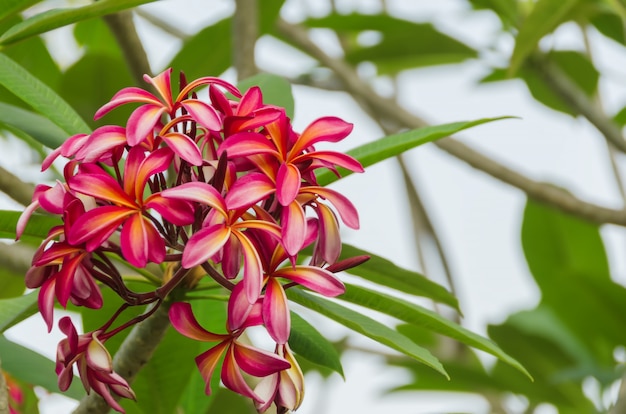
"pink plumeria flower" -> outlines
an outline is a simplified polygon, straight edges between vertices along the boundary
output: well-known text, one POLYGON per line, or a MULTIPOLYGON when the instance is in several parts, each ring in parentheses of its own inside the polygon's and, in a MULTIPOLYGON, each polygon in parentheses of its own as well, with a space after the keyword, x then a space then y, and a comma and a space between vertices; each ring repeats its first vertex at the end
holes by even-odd
POLYGON ((255 393, 265 400, 265 403, 256 402, 255 405, 258 411, 262 413, 269 409, 272 403, 274 403, 278 413, 285 413, 297 410, 301 404, 304 396, 304 375, 288 345, 289 344, 277 345, 276 353, 284 358, 291 364, 290 368, 276 373, 263 378, 255 388, 255 393))
POLYGON ((129 103, 143 103, 131 115, 126 126, 128 145, 135 146, 141 143, 152 133, 164 114, 169 115, 170 119, 174 119, 178 110, 183 109, 200 125, 206 129, 219 131, 221 127, 221 119, 213 107, 200 100, 187 97, 193 90, 205 85, 218 85, 239 98, 241 94, 235 86, 218 78, 206 77, 195 80, 186 86, 175 99, 172 94, 171 83, 171 69, 169 69, 154 77, 144 76, 144 80, 149 83, 156 89, 158 97, 140 88, 134 87, 125 88, 114 95, 110 102, 99 109, 93 118, 97 120, 116 107, 129 103))
POLYGON ((193 314, 190 303, 178 302, 172 305, 169 312, 170 321, 175 329, 182 334, 192 339, 205 342, 218 342, 218 344, 196 357, 196 363, 206 384, 205 392, 209 396, 212 391, 210 385, 212 375, 221 357, 225 354, 221 375, 222 382, 228 388, 259 403, 266 403, 250 387, 246 382, 241 371, 256 377, 264 377, 289 368, 291 364, 286 360, 278 355, 243 344, 237 340, 243 329, 232 331, 227 334, 216 334, 208 331, 201 327, 193 314))
POLYGON ((73 244, 86 243, 86 249, 91 252, 99 247, 121 226, 121 248, 126 260, 134 266, 143 267, 149 262, 160 263, 165 259, 165 242, 154 223, 149 217, 151 208, 157 211, 163 219, 176 225, 187 225, 194 221, 193 207, 185 201, 164 199, 158 192, 144 199, 144 191, 149 179, 154 175, 166 171, 172 160, 172 152, 166 148, 159 149, 146 156, 142 148, 138 147, 131 149, 126 160, 122 186, 102 169, 99 173, 80 173, 70 179, 68 183, 72 191, 93 197, 106 203, 89 211, 78 219, 68 234, 68 240, 73 244))
MULTIPOLYGON (((203 223, 203 227, 191 236, 184 250, 181 263, 184 268, 191 268, 201 264, 213 257, 234 237, 244 260, 244 270, 243 281, 249 303, 255 303, 261 292, 263 276, 261 263, 257 251, 245 234, 245 230, 254 228, 268 233, 280 240, 281 235, 280 227, 274 223, 269 221, 252 219, 242 219, 248 208, 257 202, 254 191, 249 192, 250 198, 237 198, 236 207, 232 207, 230 194, 238 194, 242 193, 233 189, 225 199, 209 184, 198 182, 190 182, 165 190, 161 193, 164 198, 192 201, 212 208, 203 223)), ((238 180, 233 187, 237 185, 245 186, 245 182, 240 185, 238 180)))
POLYGON ((125 412, 112 395, 135 400, 135 395, 126 380, 113 371, 111 357, 99 338, 100 331, 78 335, 77 331, 69 317, 63 317, 59 322, 59 327, 66 336, 57 346, 57 356, 56 369, 58 377, 59 388, 63 391, 68 390, 73 378, 74 363, 76 365, 83 385, 88 393, 92 390, 101 395, 110 407, 121 413, 125 412))

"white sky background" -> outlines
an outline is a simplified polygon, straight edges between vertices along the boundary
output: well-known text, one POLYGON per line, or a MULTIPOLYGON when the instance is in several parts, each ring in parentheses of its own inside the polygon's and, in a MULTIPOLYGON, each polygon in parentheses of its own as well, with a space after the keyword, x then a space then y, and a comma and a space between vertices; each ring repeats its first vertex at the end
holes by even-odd
MULTIPOLYGON (((521 81, 476 86, 476 81, 488 72, 483 62, 469 62, 462 65, 415 70, 401 76, 400 103, 436 124, 513 114, 523 119, 501 121, 473 128, 459 135, 464 141, 537 180, 546 180, 565 187, 581 198, 612 207, 620 207, 620 200, 608 164, 606 147, 598 133, 586 122, 546 109, 532 99, 521 81)), ((512 312, 533 307, 540 297, 528 272, 521 248, 519 235, 525 198, 522 193, 469 167, 430 145, 409 152, 406 159, 450 260, 465 318, 463 322, 466 327, 483 334, 487 323, 500 323, 512 312)), ((455 399, 438 395, 403 394, 381 397, 381 391, 408 378, 403 371, 383 367, 378 357, 352 352, 344 358, 345 384, 337 375, 324 385, 315 377, 307 377, 307 396, 298 414, 378 413, 387 411, 418 414, 457 411, 486 414, 488 405, 479 399, 455 399)), ((343 180, 335 186, 352 200, 360 211, 361 227, 360 231, 344 231, 345 241, 390 259, 402 266, 417 270, 417 259, 400 171, 392 162, 386 162, 343 180)), ((477 47, 486 46, 498 28, 497 19, 488 13, 469 13, 466 2, 461 0, 417 1, 388 0, 391 13, 406 19, 434 22, 442 31, 477 47)), ((347 95, 294 86, 296 102, 295 126, 298 131, 320 116, 335 115, 355 124, 354 133, 338 147, 345 150, 380 137, 382 133, 347 95)), ((147 10, 168 18, 173 23, 192 32, 232 11, 230 1, 182 0, 165 0, 145 6, 147 10)), ((618 78, 626 60, 623 49, 597 37, 591 40, 600 68, 613 75, 610 84, 601 84, 601 92, 609 113, 617 112, 626 102, 624 83, 618 78)), ((269 39, 262 38, 257 45, 257 61, 262 68, 290 75, 314 62, 269 39)), ((146 44, 154 72, 161 70, 181 44, 139 20, 140 33, 146 44)), ((9 331, 8 336, 53 358, 57 338, 44 342, 45 328, 41 321, 32 320, 9 331)), ((624 282, 624 232, 607 225, 603 230, 615 277, 624 282)), ((289 0, 283 11, 284 18, 299 20, 304 9, 322 16, 328 9, 328 1, 289 0)), ((581 43, 575 27, 567 25, 548 41, 558 48, 578 47, 581 43)), ((344 12, 377 10, 377 0, 336 1, 344 12)), ((509 54, 513 43, 501 42, 496 47, 502 54, 489 56, 491 63, 504 63, 502 56, 509 54)), ((316 31, 316 41, 330 51, 335 50, 333 39, 322 31, 316 31)), ((65 412, 70 408, 54 403, 43 404, 42 414, 65 412)), ((57 31, 55 38, 69 38, 69 32, 57 31)), ((383 80, 376 85, 384 92, 389 86, 383 80)), ((9 159, 1 162, 9 168, 18 168, 9 159)), ((62 59, 70 56, 59 50, 62 59)))

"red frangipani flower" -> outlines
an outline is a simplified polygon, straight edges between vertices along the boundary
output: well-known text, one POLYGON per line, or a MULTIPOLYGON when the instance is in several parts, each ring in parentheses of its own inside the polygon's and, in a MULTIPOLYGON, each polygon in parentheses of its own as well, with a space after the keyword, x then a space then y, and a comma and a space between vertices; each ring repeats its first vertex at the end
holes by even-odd
POLYGON ((182 75, 178 94, 173 93, 170 68, 155 77, 143 77, 157 93, 133 87, 123 89, 95 113, 96 120, 122 104, 139 104, 124 125, 106 125, 71 137, 43 160, 43 171, 62 157, 68 159, 62 179, 52 186, 38 186, 31 202, 18 221, 16 232, 19 239, 38 207, 61 218, 64 224, 52 228, 37 251, 25 279, 28 288, 39 288, 39 310, 50 330, 55 300, 64 307, 69 303, 96 309, 102 307, 102 289, 111 289, 123 301, 118 310, 99 328, 79 336, 69 317, 58 324, 67 337, 58 345, 57 370, 61 390, 69 388, 76 367, 86 390, 100 394, 114 410, 123 411, 116 397, 135 398, 127 381, 113 371, 111 357, 103 344, 111 337, 145 319, 173 297, 188 300, 209 300, 185 293, 199 284, 222 289, 227 299, 224 334, 213 333, 200 326, 187 302, 172 303, 168 314, 173 327, 186 337, 215 344, 195 359, 210 395, 210 382, 217 365, 223 360, 220 378, 226 387, 253 400, 260 413, 274 405, 280 414, 299 408, 304 392, 303 374, 290 347, 291 321, 287 289, 305 288, 327 297, 339 296, 346 289, 335 273, 366 260, 362 257, 337 263, 341 251, 340 222, 353 229, 360 227, 356 207, 338 191, 320 186, 314 172, 325 167, 338 174, 338 167, 362 173, 362 165, 347 154, 314 148, 319 143, 339 142, 352 131, 352 125, 336 117, 323 117, 312 122, 301 134, 294 131, 285 109, 264 103, 262 89, 253 86, 242 95, 236 87, 218 78, 204 77, 187 83, 182 75), (264 328, 275 345, 273 354, 242 341, 249 327, 264 328), (120 269, 136 271, 131 278, 144 277, 155 289, 139 293, 129 288, 120 269), (150 305, 144 313, 122 322, 128 307, 150 305), (244 373, 262 379, 254 390, 245 380, 244 373), (307 265, 302 250, 312 244, 314 250, 307 265), (208 87, 208 101, 197 98, 200 87, 208 87))

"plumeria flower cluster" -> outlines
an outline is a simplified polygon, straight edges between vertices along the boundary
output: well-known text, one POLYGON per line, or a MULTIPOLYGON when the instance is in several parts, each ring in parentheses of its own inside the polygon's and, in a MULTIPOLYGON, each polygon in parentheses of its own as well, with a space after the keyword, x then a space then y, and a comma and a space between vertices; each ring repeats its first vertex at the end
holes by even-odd
POLYGON ((344 292, 344 285, 335 274, 367 259, 360 257, 338 262, 341 249, 340 222, 351 228, 359 228, 358 214, 352 203, 339 192, 319 185, 314 172, 323 167, 337 173, 337 166, 359 173, 364 169, 354 158, 338 152, 314 148, 320 142, 339 142, 351 132, 352 125, 332 116, 314 120, 301 134, 294 131, 284 109, 263 103, 262 91, 256 86, 242 94, 235 86, 217 78, 205 77, 189 82, 181 75, 179 93, 173 95, 170 69, 156 76, 145 78, 155 93, 135 87, 124 88, 94 114, 96 120, 124 104, 139 104, 124 126, 101 126, 91 133, 72 136, 42 162, 44 171, 59 157, 69 159, 63 170, 64 179, 51 186, 40 185, 18 223, 18 238, 32 213, 39 208, 62 218, 62 224, 52 229, 36 253, 25 281, 29 288, 39 288, 39 309, 50 331, 52 327, 55 302, 98 309, 104 303, 100 288, 108 286, 126 302, 102 328, 79 335, 69 318, 60 319, 59 327, 67 337, 58 345, 57 370, 61 390, 70 387, 75 366, 85 388, 101 395, 117 411, 124 412, 115 398, 135 398, 129 384, 113 370, 111 358, 104 344, 114 335, 149 316, 188 275, 207 275, 229 292, 224 333, 209 332, 198 323, 188 302, 172 303, 169 313, 173 327, 187 337, 213 344, 195 360, 211 394, 210 381, 219 362, 223 361, 220 377, 225 387, 252 399, 261 413, 274 404, 279 412, 297 409, 303 398, 303 376, 288 342, 290 335, 290 312, 285 290, 298 285, 331 298, 344 292), (127 287, 115 263, 118 259, 138 269, 154 262, 176 270, 153 292, 135 293, 127 287), (247 328, 263 326, 276 345, 273 350, 262 350, 242 340, 247 328), (126 307, 152 304, 150 312, 112 328, 114 322, 126 307), (311 245, 309 264, 304 264, 300 252, 311 245), (253 389, 243 373, 260 379, 253 389), (205 87, 209 98, 203 101, 197 96, 205 87))

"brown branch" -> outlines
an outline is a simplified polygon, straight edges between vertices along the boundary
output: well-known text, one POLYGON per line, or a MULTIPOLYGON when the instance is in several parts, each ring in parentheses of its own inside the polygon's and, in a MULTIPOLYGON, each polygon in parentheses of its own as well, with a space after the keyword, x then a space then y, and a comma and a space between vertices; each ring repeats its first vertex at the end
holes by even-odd
MULTIPOLYGON (((134 327, 130 333, 125 339, 113 359, 113 366, 114 370, 131 384, 142 367, 149 361, 157 347, 163 338, 167 330, 170 325, 168 315, 168 307, 164 302, 152 315, 134 327)), ((81 400, 80 404, 73 414, 100 414, 109 413, 110 407, 97 393, 93 392, 81 400)))
POLYGON ((594 104, 584 91, 579 88, 561 69, 540 57, 536 57, 528 63, 538 69, 537 72, 551 89, 567 103, 570 107, 583 116, 612 144, 621 151, 626 153, 626 142, 619 127, 607 116, 599 106, 594 104))
MULTIPOLYGON (((436 146, 475 168, 484 172, 501 181, 511 185, 525 192, 529 197, 541 202, 549 204, 563 211, 595 223, 609 223, 626 226, 626 211, 612 209, 600 206, 578 199, 566 190, 547 183, 535 181, 505 166, 462 143, 452 138, 446 138, 435 143, 436 146)), ((424 120, 410 113, 394 101, 380 96, 374 92, 368 84, 361 80, 353 69, 343 61, 329 56, 314 43, 310 40, 304 28, 288 23, 280 19, 277 24, 280 31, 303 50, 333 71, 344 84, 345 90, 355 97, 357 101, 364 101, 381 117, 400 128, 409 128, 414 129, 429 126, 424 120)))
POLYGON ((33 193, 35 188, 32 184, 24 182, 18 177, 2 167, 0 167, 0 191, 4 193, 17 202, 25 206, 31 204, 33 193))
POLYGON ((152 73, 148 59, 144 48, 135 28, 133 21, 133 16, 131 11, 125 11, 105 16, 104 20, 107 24, 122 50, 126 62, 137 85, 144 85, 143 75, 152 73))
POLYGON ((247 78, 254 75, 258 72, 255 62, 255 46, 259 31, 258 12, 258 7, 257 0, 235 0, 236 7, 232 23, 233 55, 234 65, 237 72, 237 76, 239 80, 247 78))

